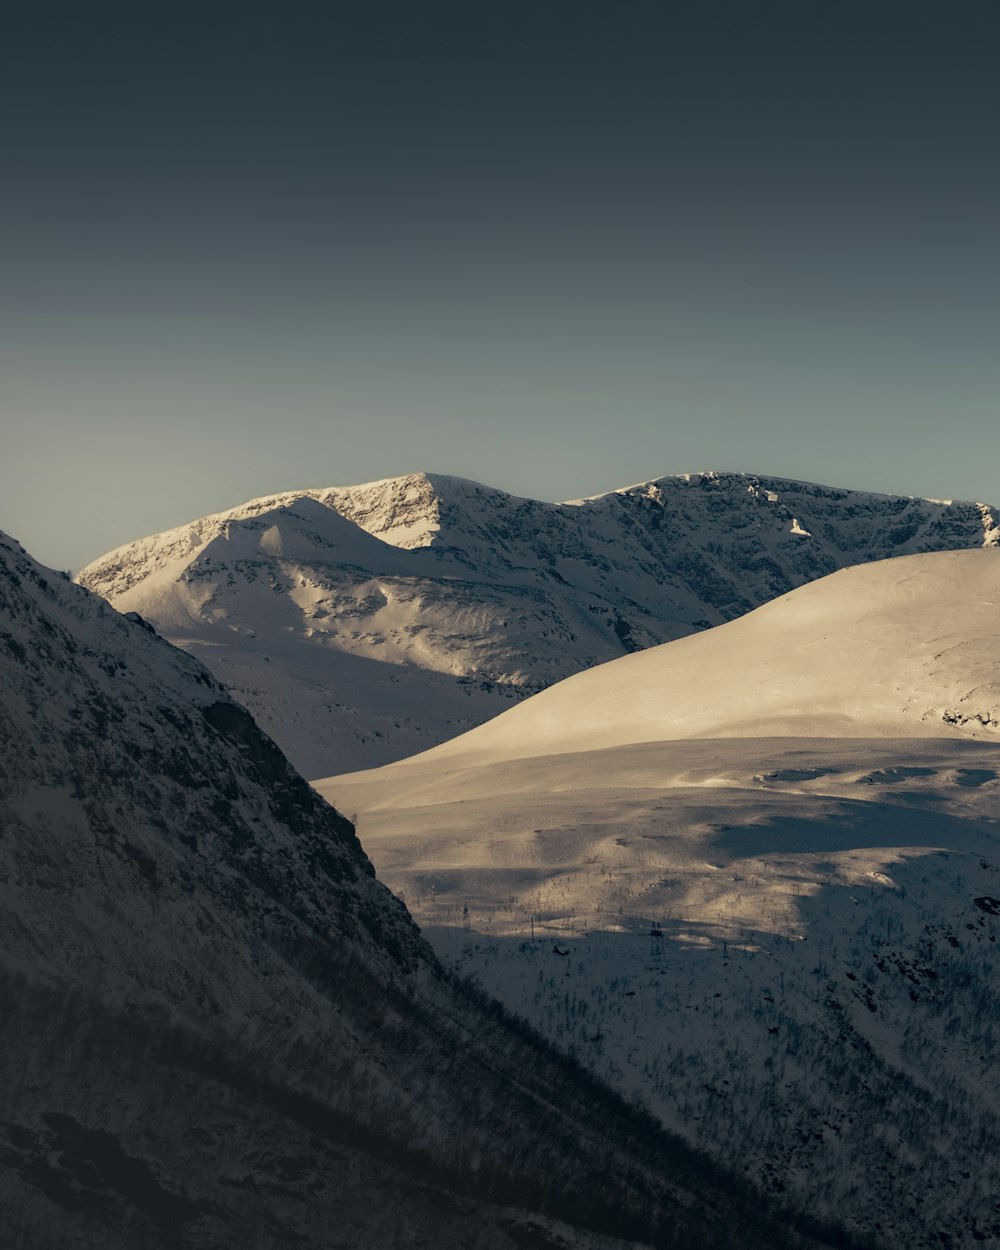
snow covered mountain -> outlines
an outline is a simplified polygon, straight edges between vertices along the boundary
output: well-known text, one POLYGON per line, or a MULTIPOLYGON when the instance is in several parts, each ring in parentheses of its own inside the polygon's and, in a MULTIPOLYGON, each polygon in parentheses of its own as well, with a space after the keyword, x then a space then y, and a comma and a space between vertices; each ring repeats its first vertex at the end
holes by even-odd
POLYGON ((378 883, 350 825, 294 773, 274 745, 198 662, 29 557, 0 534, 0 1194, 4 1246, 128 1248, 417 1247, 517 1250, 525 1247, 798 1246, 818 1244, 774 1224, 747 1187, 708 1167, 527 1032, 506 1022, 499 1007, 446 977, 400 902, 378 883))
POLYGON ((732 623, 575 675, 471 732, 408 761, 316 784, 324 794, 358 814, 360 835, 384 879, 400 893, 440 952, 623 1090, 639 1094, 664 1122, 776 1193, 843 1220, 858 1234, 909 1250, 993 1244, 1000 1239, 1000 964, 1000 552, 985 550, 920 555, 848 569, 790 593, 732 623))
POLYGON ((295 492, 263 498, 113 551, 81 571, 78 580, 124 611, 137 611, 167 637, 202 659, 309 777, 369 766, 404 757, 456 735, 574 672, 732 619, 795 587, 848 565, 914 552, 998 545, 998 512, 987 505, 883 496, 743 474, 702 474, 669 477, 565 505, 522 499, 454 477, 417 474, 359 486, 295 492))

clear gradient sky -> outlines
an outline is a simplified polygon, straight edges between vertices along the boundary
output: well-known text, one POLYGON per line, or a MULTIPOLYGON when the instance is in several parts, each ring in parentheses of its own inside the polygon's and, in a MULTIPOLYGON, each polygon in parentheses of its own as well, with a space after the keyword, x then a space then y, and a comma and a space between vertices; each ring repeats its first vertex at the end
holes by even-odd
POLYGON ((126 540, 276 490, 362 481, 423 468, 475 478, 516 493, 559 500, 673 472, 724 467, 891 492, 1000 501, 1000 159, 1000 6, 959 0, 840 1, 414 0, 75 3, 24 2, 0 18, 0 414, 0 524, 45 562, 73 569, 126 540))

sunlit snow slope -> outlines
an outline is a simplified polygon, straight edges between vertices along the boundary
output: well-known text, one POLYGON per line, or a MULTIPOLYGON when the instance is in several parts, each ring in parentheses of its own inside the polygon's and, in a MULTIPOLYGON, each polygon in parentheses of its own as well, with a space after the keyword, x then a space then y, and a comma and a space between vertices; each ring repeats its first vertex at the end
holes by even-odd
POLYGON ((846 570, 793 592, 733 623, 573 676, 471 733, 408 761, 320 783, 320 790, 357 816, 363 843, 386 880, 403 895, 439 951, 624 1089, 639 1093, 664 1121, 774 1190, 894 1247, 969 1247, 1000 1237, 1000 966, 1000 553, 988 550, 919 555, 846 570))
POLYGON ((623 658, 560 683, 482 727, 437 749, 433 758, 464 757, 480 751, 494 759, 593 749, 657 740, 785 735, 862 737, 977 736, 1000 741, 1000 552, 971 550, 910 557, 844 570, 779 598, 737 620, 706 632, 623 658))
POLYGON ((997 545, 997 514, 990 506, 868 494, 744 474, 701 474, 667 477, 568 505, 522 499, 459 478, 416 474, 380 482, 270 496, 122 547, 83 569, 78 579, 122 610, 136 610, 173 641, 199 656, 255 715, 308 776, 385 763, 455 736, 566 676, 611 659, 733 619, 782 593, 847 565, 913 552, 997 545))

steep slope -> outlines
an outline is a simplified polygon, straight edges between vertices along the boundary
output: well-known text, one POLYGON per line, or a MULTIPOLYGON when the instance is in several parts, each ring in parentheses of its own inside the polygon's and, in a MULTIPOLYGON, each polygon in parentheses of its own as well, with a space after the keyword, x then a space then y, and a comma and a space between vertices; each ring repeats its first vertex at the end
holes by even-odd
POLYGON ((308 776, 371 765, 414 753, 456 735, 571 673, 732 619, 784 592, 845 566, 899 554, 998 544, 997 513, 984 505, 881 496, 735 473, 669 477, 567 505, 520 499, 462 479, 418 473, 380 482, 267 497, 116 550, 87 567, 78 579, 123 610, 136 610, 179 645, 198 655, 249 708, 308 776))
POLYGON ((482 727, 409 761, 317 784, 324 794, 358 813, 360 833, 383 878, 402 894, 439 951, 624 1090, 640 1095, 664 1122, 772 1190, 899 1248, 970 1247, 999 1238, 1000 976, 996 958, 1000 901, 1000 553, 972 551, 913 556, 838 572, 727 625, 573 676, 482 727))
POLYGON ((201 665, 91 595, 35 564, 17 545, 0 535, 0 1054, 0 1190, 5 1246, 99 1247, 450 1247, 623 1246, 623 1239, 664 1246, 803 1245, 805 1240, 772 1224, 746 1188, 715 1172, 520 1029, 507 1025, 499 1008, 447 979, 400 903, 377 882, 349 823, 323 802, 201 665))

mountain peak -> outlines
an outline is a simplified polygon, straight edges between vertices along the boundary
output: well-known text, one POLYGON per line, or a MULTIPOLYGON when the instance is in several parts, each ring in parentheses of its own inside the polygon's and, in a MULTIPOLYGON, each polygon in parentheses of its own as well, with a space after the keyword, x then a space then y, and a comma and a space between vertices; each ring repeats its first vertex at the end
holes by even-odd
POLYGON ((331 487, 265 497, 119 549, 84 569, 77 579, 122 609, 137 611, 170 639, 194 650, 250 707, 304 771, 314 776, 403 757, 444 741, 573 672, 734 619, 773 598, 839 568, 903 554, 998 545, 997 510, 976 503, 945 503, 847 490, 762 475, 715 472, 667 476, 567 505, 520 498, 463 478, 421 471, 351 487, 331 487))

